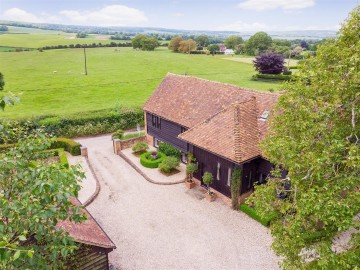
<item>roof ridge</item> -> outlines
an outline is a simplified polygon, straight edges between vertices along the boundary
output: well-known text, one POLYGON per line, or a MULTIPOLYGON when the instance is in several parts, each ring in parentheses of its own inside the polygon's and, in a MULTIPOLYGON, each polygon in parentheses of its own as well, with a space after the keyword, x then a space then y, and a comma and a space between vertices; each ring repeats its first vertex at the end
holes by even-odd
POLYGON ((280 96, 282 91, 280 92, 265 92, 249 88, 244 87, 237 85, 216 81, 211 80, 194 76, 192 75, 176 74, 174 73, 168 72, 166 76, 170 76, 183 77, 189 77, 194 79, 201 80, 208 82, 225 85, 230 86, 243 90, 250 92, 255 92, 253 93, 259 94, 273 96, 280 96))

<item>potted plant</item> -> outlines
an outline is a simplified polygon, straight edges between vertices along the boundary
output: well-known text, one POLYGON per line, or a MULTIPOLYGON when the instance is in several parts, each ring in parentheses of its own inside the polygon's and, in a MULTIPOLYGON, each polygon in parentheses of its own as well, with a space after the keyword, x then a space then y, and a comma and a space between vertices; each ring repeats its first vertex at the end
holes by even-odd
POLYGON ((215 195, 210 189, 210 185, 213 181, 213 177, 212 173, 206 171, 202 177, 203 182, 207 185, 207 191, 205 196, 208 201, 210 201, 210 202, 215 200, 215 195))
POLYGON ((195 186, 195 182, 192 180, 193 174, 194 173, 196 172, 198 168, 196 163, 188 163, 186 166, 187 181, 186 179, 185 183, 186 187, 190 189, 194 187, 195 186))

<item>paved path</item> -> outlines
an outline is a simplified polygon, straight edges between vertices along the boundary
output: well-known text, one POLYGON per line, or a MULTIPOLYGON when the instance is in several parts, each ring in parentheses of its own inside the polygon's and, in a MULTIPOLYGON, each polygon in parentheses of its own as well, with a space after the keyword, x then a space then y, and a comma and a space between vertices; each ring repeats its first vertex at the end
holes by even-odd
POLYGON ((211 203, 203 199, 202 195, 196 190, 187 190, 183 184, 167 186, 151 184, 145 180, 130 166, 122 159, 113 153, 110 136, 102 136, 93 138, 77 139, 81 144, 88 147, 89 157, 102 187, 100 193, 93 203, 87 208, 112 239, 118 248, 110 254, 110 261, 118 269, 167 269, 224 269, 269 270, 278 269, 276 256, 270 250, 271 238, 267 229, 241 212, 234 211, 219 200, 211 203))

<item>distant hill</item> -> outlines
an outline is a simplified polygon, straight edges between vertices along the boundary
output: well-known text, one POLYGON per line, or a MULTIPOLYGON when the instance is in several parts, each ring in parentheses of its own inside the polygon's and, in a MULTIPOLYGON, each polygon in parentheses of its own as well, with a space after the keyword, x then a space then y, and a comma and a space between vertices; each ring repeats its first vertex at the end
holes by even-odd
MULTIPOLYGON (((249 38, 255 32, 216 31, 194 30, 173 29, 150 27, 121 27, 117 26, 111 27, 90 26, 68 25, 55 24, 37 23, 29 23, 10 21, 0 21, 0 25, 34 28, 40 29, 61 31, 69 33, 74 33, 83 31, 92 34, 100 34, 111 35, 119 33, 124 33, 139 34, 137 33, 152 34, 184 35, 188 36, 206 35, 215 37, 224 38, 230 35, 237 35, 241 36, 245 39, 249 38)), ((267 31, 268 34, 274 38, 285 39, 322 39, 332 37, 336 37, 336 31, 320 30, 300 30, 298 31, 267 31)))

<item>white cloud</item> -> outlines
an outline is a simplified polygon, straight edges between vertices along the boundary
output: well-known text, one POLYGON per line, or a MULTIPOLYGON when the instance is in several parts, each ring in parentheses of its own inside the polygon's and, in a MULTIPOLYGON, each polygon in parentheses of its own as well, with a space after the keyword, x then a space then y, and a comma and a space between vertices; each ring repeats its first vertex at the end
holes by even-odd
POLYGON ((238 21, 231 24, 220 26, 219 25, 218 30, 231 31, 239 31, 237 32, 246 31, 252 31, 269 30, 269 27, 265 24, 256 22, 252 23, 247 23, 240 21, 238 21))
POLYGON ((6 10, 3 14, 2 18, 6 20, 17 21, 30 22, 37 23, 41 23, 46 21, 45 19, 37 16, 24 10, 17 8, 13 8, 6 10))
POLYGON ((110 5, 95 11, 88 11, 66 10, 60 11, 59 14, 53 15, 42 13, 38 15, 33 14, 18 8, 12 8, 7 10, 2 14, 2 18, 6 20, 39 23, 53 23, 74 24, 83 25, 106 26, 123 26, 138 25, 148 20, 144 13, 140 10, 122 5, 110 5))
POLYGON ((128 7, 123 5, 111 5, 103 8, 97 11, 87 11, 65 10, 59 13, 64 16, 66 21, 65 23, 71 23, 88 25, 109 26, 122 26, 133 25, 141 23, 147 21, 147 18, 143 12, 137 9, 128 7))
POLYGON ((281 8, 279 9, 288 10, 301 9, 309 7, 314 6, 315 2, 315 0, 247 0, 238 4, 238 7, 247 10, 257 10, 255 11, 271 10, 281 8))

